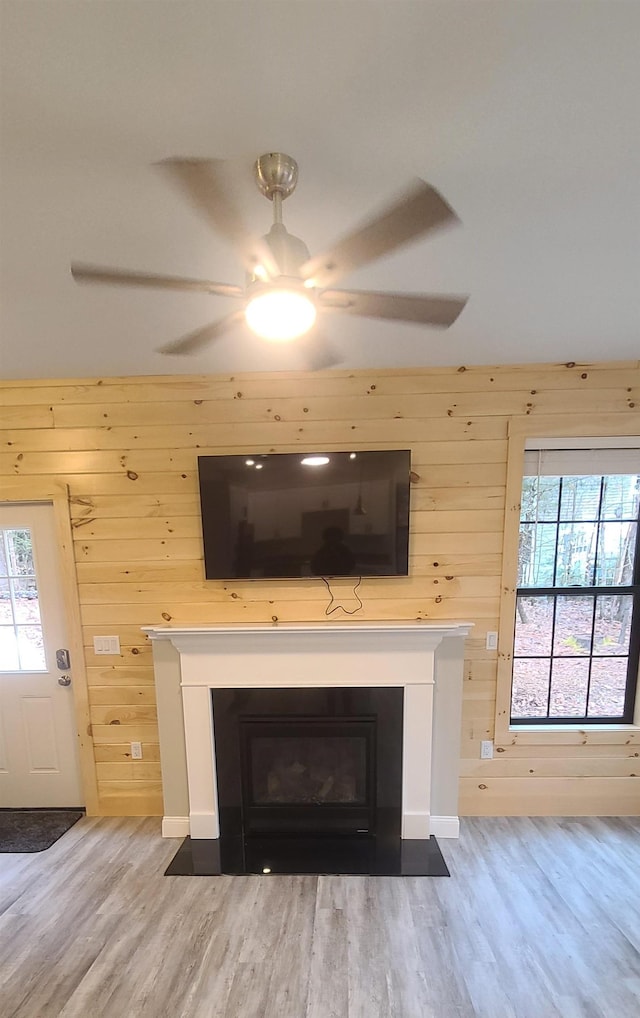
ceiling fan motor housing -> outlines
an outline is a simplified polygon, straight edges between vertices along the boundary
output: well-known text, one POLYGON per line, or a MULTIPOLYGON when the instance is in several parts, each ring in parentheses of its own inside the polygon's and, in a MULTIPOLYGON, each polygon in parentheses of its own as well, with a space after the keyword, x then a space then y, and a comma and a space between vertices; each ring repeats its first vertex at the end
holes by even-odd
POLYGON ((295 189, 298 178, 298 164, 293 158, 282 153, 267 153, 258 158, 255 165, 255 173, 257 185, 261 193, 272 201, 276 192, 285 200, 295 189))

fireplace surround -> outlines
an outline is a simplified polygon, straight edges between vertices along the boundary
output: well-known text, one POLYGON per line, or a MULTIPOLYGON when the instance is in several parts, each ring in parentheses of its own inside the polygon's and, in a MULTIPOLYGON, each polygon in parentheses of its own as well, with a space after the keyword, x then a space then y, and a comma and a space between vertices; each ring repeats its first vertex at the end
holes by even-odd
POLYGON ((402 795, 402 756, 403 690, 399 687, 361 687, 222 689, 212 690, 217 786, 221 836, 301 835, 316 836, 376 836, 380 824, 400 835, 402 795))
POLYGON ((403 700, 400 824, 400 837, 408 841, 428 841, 430 836, 458 836, 457 790, 464 638, 472 628, 470 623, 374 622, 342 622, 144 628, 152 641, 157 694, 164 801, 163 836, 191 838, 192 843, 220 838, 221 808, 217 771, 214 697, 222 690, 296 689, 305 691, 388 687, 402 690, 403 700))

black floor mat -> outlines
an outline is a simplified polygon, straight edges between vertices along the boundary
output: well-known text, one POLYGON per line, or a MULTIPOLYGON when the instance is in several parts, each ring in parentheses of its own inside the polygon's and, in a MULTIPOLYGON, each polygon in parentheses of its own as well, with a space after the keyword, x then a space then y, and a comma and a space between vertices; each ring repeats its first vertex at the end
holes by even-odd
POLYGON ((84 815, 84 811, 71 809, 0 809, 0 853, 37 853, 49 848, 84 815))

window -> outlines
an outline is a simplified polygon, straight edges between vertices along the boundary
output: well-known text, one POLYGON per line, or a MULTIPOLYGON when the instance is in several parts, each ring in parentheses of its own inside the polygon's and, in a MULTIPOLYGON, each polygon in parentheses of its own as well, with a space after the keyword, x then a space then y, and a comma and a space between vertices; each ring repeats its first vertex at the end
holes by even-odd
POLYGON ((43 671, 46 667, 31 532, 28 528, 0 530, 0 671, 43 671))
POLYGON ((526 451, 522 489, 510 724, 632 723, 633 717, 640 645, 640 450, 631 448, 599 449, 546 449, 526 451))

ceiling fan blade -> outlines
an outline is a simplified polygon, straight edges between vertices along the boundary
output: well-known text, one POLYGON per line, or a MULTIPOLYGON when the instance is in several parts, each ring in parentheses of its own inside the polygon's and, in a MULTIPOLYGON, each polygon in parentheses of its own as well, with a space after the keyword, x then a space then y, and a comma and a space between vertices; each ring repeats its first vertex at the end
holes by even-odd
POLYGON ((162 161, 157 164, 181 189, 196 208, 203 213, 209 223, 239 254, 247 271, 252 274, 262 266, 270 277, 278 275, 279 270, 267 245, 261 238, 252 237, 245 227, 238 205, 228 166, 224 160, 185 159, 171 158, 162 161))
POLYGON ((158 352, 169 355, 186 355, 195 352, 202 347, 217 339, 230 329, 244 317, 244 311, 235 311, 213 323, 211 323, 159 348, 158 352))
POLYGON ((305 364, 308 369, 312 371, 326 369, 340 363, 342 359, 333 348, 322 331, 315 327, 311 332, 299 338, 295 343, 303 353, 305 364))
POLYGON ((303 278, 313 281, 315 286, 324 287, 337 281, 349 273, 369 263, 438 227, 460 221, 453 210, 435 188, 423 181, 417 180, 410 190, 397 200, 385 211, 339 241, 331 250, 313 258, 303 265, 301 271, 303 278))
POLYGON ((320 307, 364 317, 412 322, 442 327, 446 328, 453 324, 467 303, 468 297, 450 297, 435 295, 427 295, 334 289, 328 289, 320 294, 320 307))
POLYGON ((108 268, 75 263, 71 267, 72 276, 78 282, 153 288, 180 291, 198 291, 228 297, 244 297, 244 291, 238 286, 205 280, 197 280, 179 277, 156 275, 108 268))

